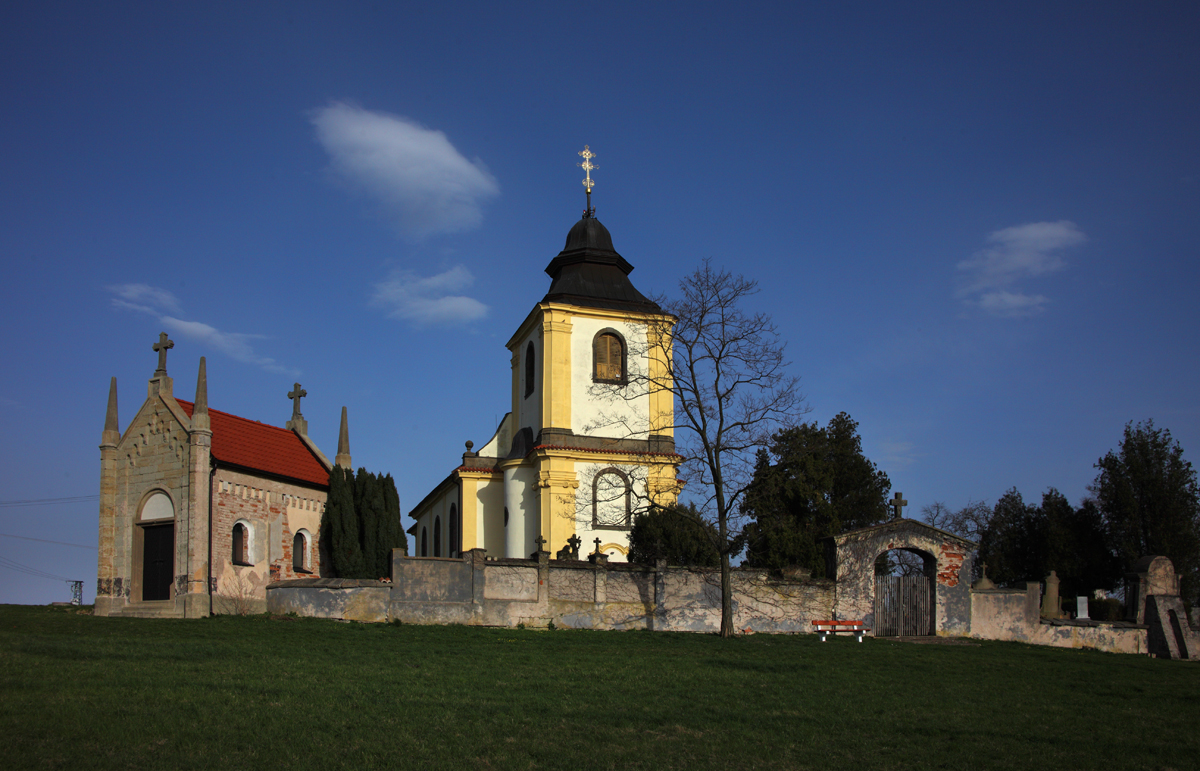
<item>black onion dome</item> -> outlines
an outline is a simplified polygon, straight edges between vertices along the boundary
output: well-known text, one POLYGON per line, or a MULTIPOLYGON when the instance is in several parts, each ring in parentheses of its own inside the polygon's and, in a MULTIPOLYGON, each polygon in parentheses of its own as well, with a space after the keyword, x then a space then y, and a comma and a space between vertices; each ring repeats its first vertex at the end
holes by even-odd
POLYGON ((640 293, 627 277, 634 267, 615 251, 609 231, 596 218, 585 216, 569 230, 563 251, 551 261, 544 271, 552 277, 552 284, 542 302, 558 302, 580 306, 652 312, 660 312, 660 307, 640 293))

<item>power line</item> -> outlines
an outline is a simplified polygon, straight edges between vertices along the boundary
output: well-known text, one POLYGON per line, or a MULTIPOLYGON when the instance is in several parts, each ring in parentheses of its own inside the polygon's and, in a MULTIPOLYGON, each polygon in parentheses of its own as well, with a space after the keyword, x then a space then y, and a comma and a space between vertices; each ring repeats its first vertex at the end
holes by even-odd
POLYGON ((18 563, 0 555, 0 567, 4 567, 12 570, 32 576, 52 580, 68 582, 72 582, 74 579, 69 579, 18 563))
POLYGON ((95 501, 99 499, 99 494, 95 495, 25 500, 4 501, 0 501, 0 508, 38 506, 91 501, 95 501))
POLYGON ((93 546, 70 543, 30 537, 0 533, 0 537, 5 537, 54 544, 95 550, 98 548, 93 546))

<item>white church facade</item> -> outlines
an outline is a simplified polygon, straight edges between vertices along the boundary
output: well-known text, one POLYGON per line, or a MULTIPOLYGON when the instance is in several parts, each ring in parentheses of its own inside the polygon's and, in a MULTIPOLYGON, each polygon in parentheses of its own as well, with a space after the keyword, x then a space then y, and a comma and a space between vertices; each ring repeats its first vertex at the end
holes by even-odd
POLYGON ((569 232, 564 249, 545 269, 552 279, 549 290, 506 343, 511 355, 511 407, 492 437, 476 451, 469 441, 458 466, 411 511, 414 556, 455 557, 470 549, 484 548, 490 557, 527 558, 539 550, 558 551, 573 542, 580 555, 598 550, 614 562, 626 559, 633 519, 652 504, 667 505, 676 500, 679 456, 674 452, 672 392, 667 381, 672 318, 635 288, 627 276, 634 268, 614 250, 610 234, 589 208, 569 232))

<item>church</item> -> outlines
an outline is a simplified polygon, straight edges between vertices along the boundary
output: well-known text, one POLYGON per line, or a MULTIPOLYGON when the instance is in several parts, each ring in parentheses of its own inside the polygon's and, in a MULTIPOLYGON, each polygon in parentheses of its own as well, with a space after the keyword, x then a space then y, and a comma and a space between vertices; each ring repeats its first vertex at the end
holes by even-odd
POLYGON ((552 281, 545 296, 534 306, 506 344, 511 356, 511 406, 492 436, 477 451, 469 440, 459 463, 411 512, 415 556, 453 558, 470 549, 485 549, 489 557, 528 558, 540 549, 579 557, 579 545, 619 562, 627 558, 632 520, 652 504, 673 504, 679 489, 675 474, 681 458, 673 450, 673 394, 668 384, 671 316, 635 288, 628 276, 634 267, 614 249, 612 238, 591 207, 590 151, 583 151, 588 204, 581 219, 569 230, 563 250, 544 269, 552 281))
MULTIPOLYGON (((159 364, 148 384, 147 399, 122 433, 118 425, 116 377, 111 380, 101 447, 98 578, 95 614, 108 616, 201 617, 216 613, 262 612, 266 607, 266 585, 277 580, 320 575, 320 525, 333 465, 309 438, 299 404, 305 393, 297 383, 291 394, 294 415, 282 428, 208 408, 206 362, 201 357, 194 402, 176 398, 167 371, 167 351, 175 345, 164 332, 154 346, 159 364)), ((350 469, 347 417, 343 408, 336 465, 350 469)))
MULTIPOLYGON (((477 451, 470 441, 453 471, 411 510, 414 557, 457 558, 472 549, 484 549, 489 557, 528 559, 540 551, 557 550, 563 558, 581 559, 581 545, 616 562, 627 560, 632 520, 652 505, 673 504, 679 489, 673 434, 673 397, 669 380, 671 316, 636 289, 628 277, 634 267, 614 250, 611 235, 591 208, 591 153, 585 148, 587 207, 569 232, 563 250, 545 267, 551 286, 506 343, 511 355, 511 406, 492 436, 477 451)), ((351 469, 346 412, 343 408, 338 451, 332 464, 311 440, 298 403, 305 392, 295 384, 292 419, 280 428, 208 408, 205 359, 201 358, 194 402, 176 398, 166 368, 167 351, 175 345, 164 332, 153 347, 159 358, 145 402, 123 432, 118 425, 115 377, 112 381, 102 440, 97 614, 179 617, 264 610, 267 584, 290 579, 321 577, 320 526, 333 466, 351 469)))

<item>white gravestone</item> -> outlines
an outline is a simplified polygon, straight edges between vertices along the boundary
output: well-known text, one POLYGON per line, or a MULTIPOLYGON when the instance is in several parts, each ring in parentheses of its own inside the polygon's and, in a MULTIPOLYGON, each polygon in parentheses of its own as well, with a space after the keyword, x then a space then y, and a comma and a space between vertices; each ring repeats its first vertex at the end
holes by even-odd
POLYGON ((1077 596, 1077 602, 1076 607, 1077 613, 1076 618, 1082 620, 1090 619, 1089 615, 1088 598, 1085 596, 1077 596))

